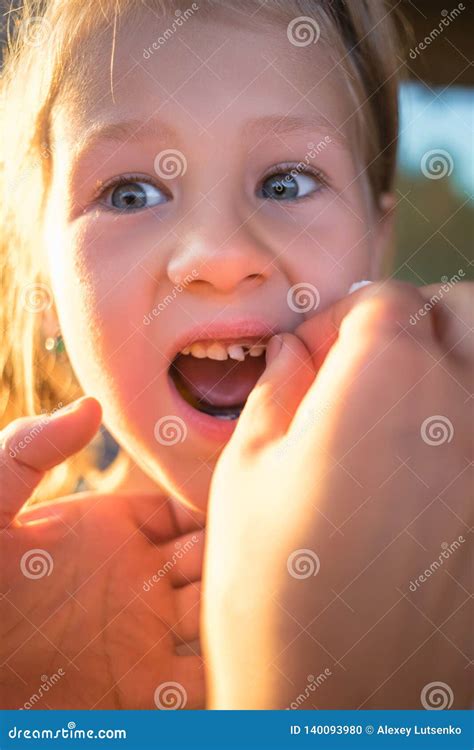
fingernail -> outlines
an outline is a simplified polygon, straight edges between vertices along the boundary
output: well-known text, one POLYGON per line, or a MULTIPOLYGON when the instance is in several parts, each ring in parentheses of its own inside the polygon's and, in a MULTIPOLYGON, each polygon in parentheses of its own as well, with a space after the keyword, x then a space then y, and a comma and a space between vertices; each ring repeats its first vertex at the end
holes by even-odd
POLYGON ((274 335, 267 346, 266 351, 266 364, 267 366, 271 364, 277 356, 281 349, 283 344, 282 338, 278 335, 274 335))
POLYGON ((359 289, 371 284, 374 282, 367 280, 363 280, 356 282, 351 285, 348 291, 348 294, 351 294, 359 289))

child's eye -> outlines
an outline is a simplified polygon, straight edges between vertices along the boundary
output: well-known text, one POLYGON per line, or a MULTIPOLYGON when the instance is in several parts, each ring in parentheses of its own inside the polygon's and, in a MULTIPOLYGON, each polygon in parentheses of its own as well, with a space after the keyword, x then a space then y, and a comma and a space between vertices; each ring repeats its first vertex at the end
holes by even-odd
POLYGON ((275 173, 265 179, 262 184, 259 193, 259 197, 281 201, 285 201, 296 200, 307 196, 322 189, 323 185, 322 180, 315 176, 307 173, 301 173, 282 172, 275 173))
POLYGON ((157 187, 147 182, 141 181, 136 181, 127 177, 114 185, 110 185, 103 193, 103 201, 109 208, 116 209, 120 211, 132 211, 152 207, 166 202, 171 198, 157 187))

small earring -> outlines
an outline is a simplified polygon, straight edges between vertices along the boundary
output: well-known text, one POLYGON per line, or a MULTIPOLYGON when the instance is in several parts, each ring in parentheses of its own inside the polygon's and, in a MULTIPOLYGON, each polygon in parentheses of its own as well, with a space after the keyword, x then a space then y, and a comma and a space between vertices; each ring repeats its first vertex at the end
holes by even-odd
POLYGON ((64 341, 62 336, 63 335, 59 334, 54 337, 50 337, 46 338, 44 345, 45 349, 50 352, 58 355, 64 353, 65 349, 64 341))

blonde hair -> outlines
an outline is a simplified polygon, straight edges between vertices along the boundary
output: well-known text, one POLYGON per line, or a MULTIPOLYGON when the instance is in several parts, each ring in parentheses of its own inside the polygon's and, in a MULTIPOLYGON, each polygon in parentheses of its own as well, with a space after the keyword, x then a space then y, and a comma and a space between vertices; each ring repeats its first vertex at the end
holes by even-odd
MULTIPOLYGON (((117 27, 122 17, 152 9, 165 14, 177 6, 170 0, 25 0, 20 11, 8 14, 8 40, 1 83, 1 129, 0 178, 2 186, 2 204, 0 261, 2 289, 0 316, 3 338, 0 354, 1 393, 0 400, 0 428, 17 417, 50 411, 77 398, 82 392, 65 354, 59 356, 45 350, 41 321, 45 309, 54 304, 44 273, 45 263, 39 233, 54 160, 49 137, 52 111, 57 100, 80 94, 81 42, 94 37, 104 46, 104 39, 109 41, 111 52, 111 79, 113 70, 113 53, 117 27), (41 44, 41 36, 49 37, 47 44, 41 44)), ((391 191, 395 168, 397 134, 398 34, 393 13, 382 0, 360 0, 350 3, 339 0, 276 0, 257 11, 265 18, 270 14, 287 20, 305 16, 315 19, 322 38, 336 52, 335 65, 342 70, 348 92, 354 99, 355 125, 370 194, 376 206, 382 194, 391 191)), ((53 497, 75 491, 79 478, 94 479, 96 443, 49 473, 34 497, 53 497)), ((205 0, 198 4, 199 17, 226 7, 224 0, 205 0)), ((255 11, 261 5, 255 0, 240 0, 237 11, 255 11)))

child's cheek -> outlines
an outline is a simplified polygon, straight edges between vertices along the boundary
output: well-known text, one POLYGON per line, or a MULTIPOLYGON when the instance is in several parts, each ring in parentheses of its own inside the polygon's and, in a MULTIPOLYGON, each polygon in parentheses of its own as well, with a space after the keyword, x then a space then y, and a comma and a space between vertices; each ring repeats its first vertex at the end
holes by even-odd
POLYGON ((268 239, 267 246, 271 244, 278 263, 292 284, 307 284, 317 288, 319 301, 317 313, 346 294, 350 285, 356 280, 370 276, 371 235, 366 224, 355 211, 348 207, 347 202, 336 195, 327 193, 314 201, 292 210, 292 215, 303 229, 295 233, 294 224, 283 223, 275 233, 275 222, 267 222, 268 239))
POLYGON ((100 317, 104 325, 108 326, 111 316, 122 318, 123 314, 130 326, 137 325, 143 319, 143 315, 153 304, 153 295, 159 276, 153 276, 145 272, 145 262, 158 238, 141 229, 136 217, 118 216, 112 213, 98 212, 86 216, 69 227, 67 246, 70 248, 69 257, 62 258, 63 276, 67 278, 67 284, 78 287, 79 294, 83 295, 85 303, 94 307, 96 316, 100 317))
POLYGON ((151 350, 144 335, 143 319, 146 313, 153 307, 157 281, 146 272, 140 262, 140 254, 145 252, 139 236, 133 247, 128 239, 128 233, 117 231, 118 219, 114 224, 111 232, 112 218, 92 215, 64 227, 62 235, 58 232, 54 238, 50 234, 48 251, 51 282, 61 328, 69 355, 77 374, 85 381, 89 381, 91 371, 94 383, 110 372, 112 379, 124 377, 124 370, 128 369, 130 375, 136 375, 140 368, 130 368, 130 362, 139 361, 148 367, 146 360, 151 350))

